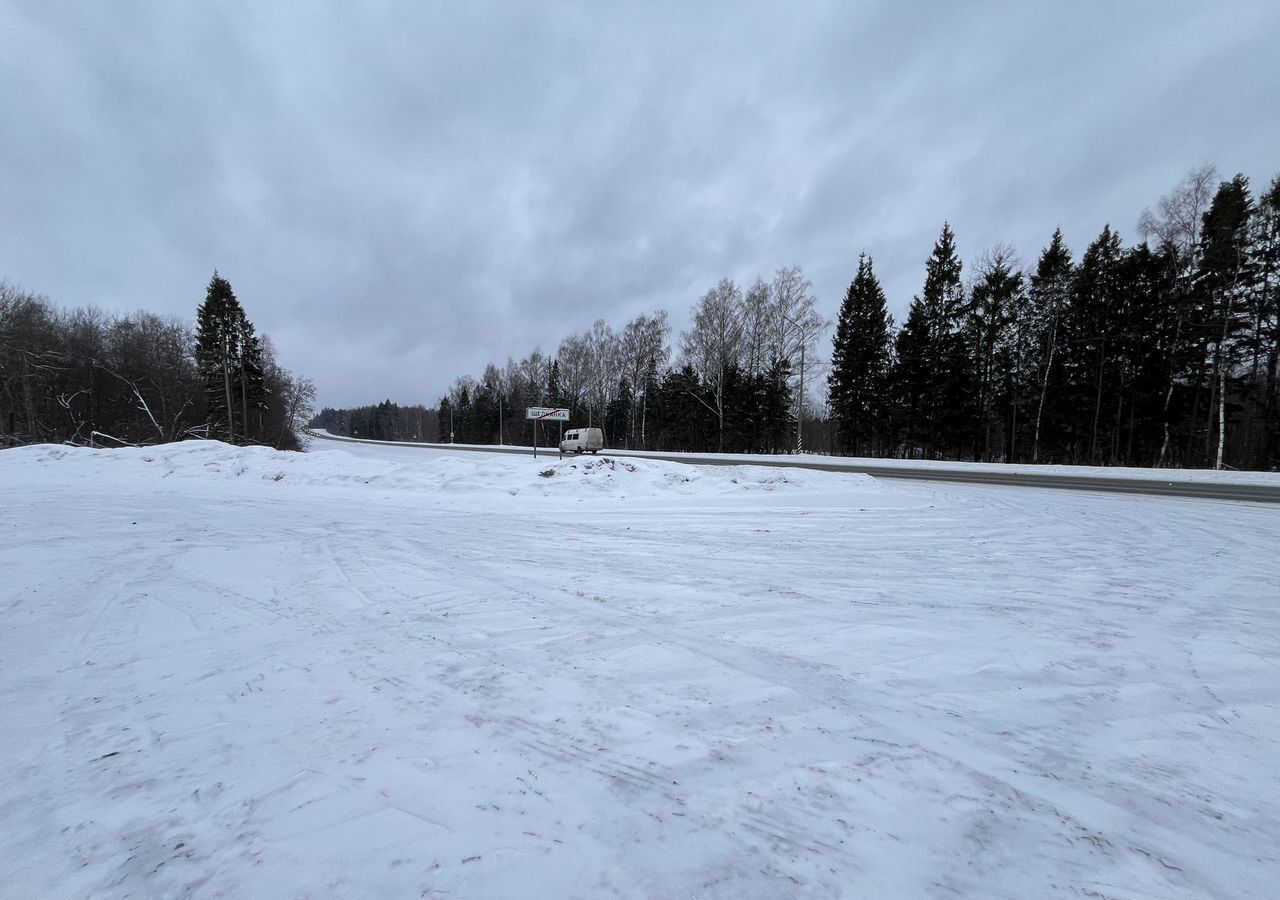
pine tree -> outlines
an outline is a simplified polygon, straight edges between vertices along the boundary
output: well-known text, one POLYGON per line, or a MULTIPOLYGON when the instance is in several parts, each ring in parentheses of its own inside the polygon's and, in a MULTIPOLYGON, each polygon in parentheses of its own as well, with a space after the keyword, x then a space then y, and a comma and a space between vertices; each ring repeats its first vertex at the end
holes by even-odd
POLYGON ((828 392, 840 447, 845 453, 866 453, 886 431, 884 420, 890 356, 889 318, 886 299, 873 269, 872 258, 860 253, 857 272, 848 289, 840 310, 833 343, 832 366, 828 379, 828 392))

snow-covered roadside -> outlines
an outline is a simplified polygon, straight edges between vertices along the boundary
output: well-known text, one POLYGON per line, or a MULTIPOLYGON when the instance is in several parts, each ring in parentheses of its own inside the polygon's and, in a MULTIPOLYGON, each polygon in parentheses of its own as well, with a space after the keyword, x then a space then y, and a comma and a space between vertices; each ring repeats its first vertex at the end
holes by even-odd
POLYGON ((0 790, 0 885, 14 897, 384 897, 1271 896, 1280 830, 1280 625, 1274 560, 1280 510, 1217 503, 880 482, 850 474, 684 466, 649 460, 550 460, 358 446, 299 455, 195 443, 144 450, 94 451, 47 447, 0 451, 0 710, 11 748, 0 790))
MULTIPOLYGON (((839 457, 814 454, 707 454, 607 449, 606 454, 617 457, 655 458, 676 457, 693 464, 730 462, 743 465, 777 465, 787 463, 803 466, 818 465, 859 469, 864 467, 905 470, 929 470, 970 474, 1029 475, 1152 481, 1156 482, 1255 485, 1280 487, 1280 472, 1241 471, 1202 469, 1111 467, 1035 464, 980 463, 882 458, 839 457)), ((407 442, 372 441, 336 435, 317 429, 316 434, 324 441, 338 441, 360 446, 407 447, 448 450, 450 445, 407 442)), ((510 453, 514 445, 468 445, 478 448, 510 453)), ((548 448, 539 447, 538 453, 558 454, 555 446, 548 448)))

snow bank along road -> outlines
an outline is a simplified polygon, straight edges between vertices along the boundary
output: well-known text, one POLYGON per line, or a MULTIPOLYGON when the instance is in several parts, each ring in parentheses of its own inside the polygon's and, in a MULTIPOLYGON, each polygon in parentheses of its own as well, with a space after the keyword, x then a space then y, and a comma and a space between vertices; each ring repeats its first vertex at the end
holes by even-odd
POLYGON ((548 460, 358 445, 295 455, 191 443, 143 450, 94 451, 47 447, 0 450, 0 710, 7 760, 0 779, 0 896, 35 897, 1051 898, 1273 897, 1280 864, 1280 619, 1276 569, 1280 508, 1126 496, 902 482, 802 470, 692 466, 637 459, 548 460))
MULTIPOLYGON (((1197 470, 1140 469, 1070 466, 1030 466, 877 459, 873 460, 832 457, 791 455, 694 454, 607 450, 609 456, 643 458, 702 465, 752 465, 867 474, 881 478, 1079 490, 1234 501, 1280 503, 1280 473, 1197 470)), ((529 447, 431 444, 398 442, 394 445, 442 450, 532 454, 529 447)), ((317 430, 313 437, 329 441, 372 444, 384 443, 343 437, 317 430)), ((546 452, 558 455, 554 447, 546 452)))

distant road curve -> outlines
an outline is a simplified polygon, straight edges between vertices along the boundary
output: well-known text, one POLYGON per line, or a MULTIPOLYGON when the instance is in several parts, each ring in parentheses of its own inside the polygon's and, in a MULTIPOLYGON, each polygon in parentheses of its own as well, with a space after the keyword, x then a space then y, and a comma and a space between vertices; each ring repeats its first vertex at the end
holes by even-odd
MULTIPOLYGON (((1280 504, 1280 484, 1245 484, 1220 481, 1188 481, 1090 475, 1027 472, 1024 468, 1006 472, 982 468, 967 470, 957 463, 949 467, 913 466, 908 463, 885 464, 865 461, 830 461, 824 458, 809 459, 754 457, 748 459, 708 454, 673 454, 608 450, 605 455, 620 457, 625 456, 701 465, 755 465, 867 474, 879 478, 1074 490, 1213 500, 1280 504)), ((319 440, 466 452, 504 453, 530 455, 531 447, 503 447, 451 444, 374 441, 307 432, 319 440)), ((560 456, 555 448, 539 448, 539 455, 560 456)))

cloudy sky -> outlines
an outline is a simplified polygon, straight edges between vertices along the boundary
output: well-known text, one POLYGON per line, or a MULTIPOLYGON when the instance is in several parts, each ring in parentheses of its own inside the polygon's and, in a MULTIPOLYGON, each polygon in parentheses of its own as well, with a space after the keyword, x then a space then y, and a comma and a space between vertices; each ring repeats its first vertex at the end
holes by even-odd
POLYGON ((215 267, 230 280, 252 320, 274 340, 283 365, 315 379, 324 405, 436 401, 455 376, 543 348, 603 317, 617 328, 638 313, 666 308, 678 330, 696 298, 723 276, 745 283, 794 263, 812 279, 820 310, 832 319, 862 251, 870 252, 899 319, 923 280, 923 263, 944 220, 951 221, 966 260, 998 241, 1011 241, 1030 263, 1059 224, 1077 255, 1108 221, 1133 240, 1137 218, 1192 167, 1211 161, 1225 176, 1244 171, 1259 188, 1280 172, 1280 2, 946 2, 634 3, 66 2, 7 0, 0 7, 0 277, 62 305, 193 315, 215 267))

